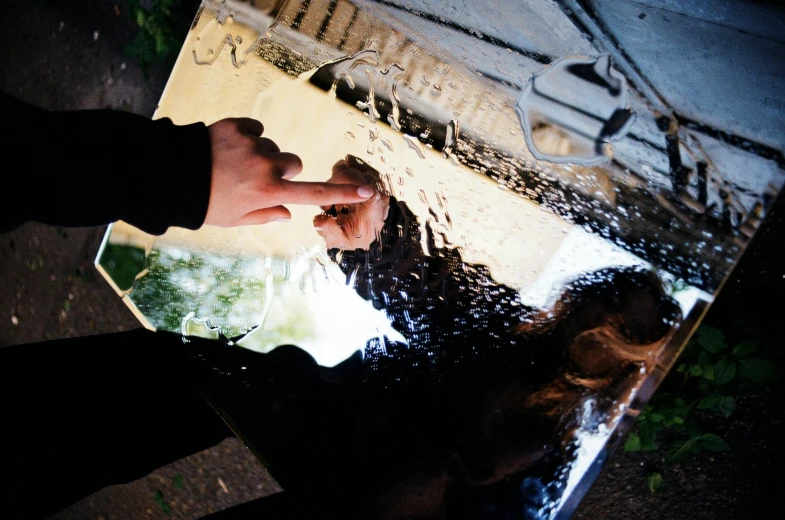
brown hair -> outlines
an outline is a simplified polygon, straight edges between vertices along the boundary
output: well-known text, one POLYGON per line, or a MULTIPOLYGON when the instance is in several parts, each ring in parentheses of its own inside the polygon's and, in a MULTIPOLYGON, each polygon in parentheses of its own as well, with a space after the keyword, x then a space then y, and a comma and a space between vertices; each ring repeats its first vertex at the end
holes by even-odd
POLYGON ((562 375, 530 396, 526 404, 551 416, 557 416, 573 408, 577 398, 600 391, 619 398, 633 386, 635 380, 639 379, 654 366, 681 319, 681 311, 675 301, 666 294, 661 280, 653 271, 636 268, 609 268, 585 275, 569 284, 553 309, 535 316, 530 322, 516 327, 516 333, 531 339, 547 337, 566 353, 567 365, 562 375))

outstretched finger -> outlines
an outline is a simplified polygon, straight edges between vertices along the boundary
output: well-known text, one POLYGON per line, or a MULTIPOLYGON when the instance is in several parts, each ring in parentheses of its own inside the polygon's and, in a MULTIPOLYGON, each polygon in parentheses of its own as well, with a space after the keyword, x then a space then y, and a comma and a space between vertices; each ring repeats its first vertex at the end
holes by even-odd
POLYGON ((349 204, 363 202, 372 197, 376 192, 370 186, 359 186, 352 184, 331 184, 323 182, 294 182, 284 181, 278 195, 278 200, 283 203, 323 206, 330 206, 334 204, 349 204))
POLYGON ((265 208, 253 211, 246 214, 231 223, 230 226, 258 225, 276 221, 283 222, 287 222, 291 220, 291 214, 289 210, 283 206, 273 206, 275 207, 265 208))

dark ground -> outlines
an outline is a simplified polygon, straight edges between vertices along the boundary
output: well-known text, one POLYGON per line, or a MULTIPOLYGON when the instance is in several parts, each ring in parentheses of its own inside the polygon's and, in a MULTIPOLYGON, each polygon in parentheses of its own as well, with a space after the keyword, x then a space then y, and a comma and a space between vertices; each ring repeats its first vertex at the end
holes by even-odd
MULTIPOLYGON (((0 89, 42 107, 54 109, 115 108, 152 116, 169 73, 168 67, 152 68, 147 80, 136 64, 122 53, 137 29, 122 11, 125 5, 107 0, 30 0, 23 2, 0 1, 0 89)), ((619 451, 614 454, 575 514, 575 519, 753 519, 782 518, 773 512, 784 484, 781 467, 785 442, 785 400, 781 384, 742 400, 731 418, 713 422, 713 431, 724 435, 732 451, 704 456, 664 471, 665 489, 654 496, 646 488, 646 473, 659 466, 664 453, 630 454, 619 451)), ((134 317, 91 265, 106 228, 58 229, 29 223, 11 233, 0 235, 0 346, 124 330, 139 326, 134 317)), ((60 519, 194 518, 279 490, 261 465, 238 440, 229 441, 158 470, 138 481, 102 490, 52 517, 60 519), (170 507, 168 515, 155 495, 159 490, 170 507)), ((751 334, 780 348, 785 327, 781 298, 785 291, 785 201, 780 200, 710 311, 705 321, 721 328, 730 338, 745 339, 751 334), (747 321, 744 329, 732 324, 743 314, 747 321)), ((118 153, 134 153, 118 143, 118 153)))

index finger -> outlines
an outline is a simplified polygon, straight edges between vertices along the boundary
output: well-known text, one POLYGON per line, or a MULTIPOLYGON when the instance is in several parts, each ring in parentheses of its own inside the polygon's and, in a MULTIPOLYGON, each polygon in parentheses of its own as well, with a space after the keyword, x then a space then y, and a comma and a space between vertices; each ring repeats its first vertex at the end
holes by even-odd
POLYGON ((283 204, 301 204, 306 205, 329 206, 336 204, 349 204, 363 202, 372 197, 377 192, 368 186, 358 186, 354 184, 331 184, 324 182, 302 182, 281 180, 282 184, 278 197, 278 201, 283 204))

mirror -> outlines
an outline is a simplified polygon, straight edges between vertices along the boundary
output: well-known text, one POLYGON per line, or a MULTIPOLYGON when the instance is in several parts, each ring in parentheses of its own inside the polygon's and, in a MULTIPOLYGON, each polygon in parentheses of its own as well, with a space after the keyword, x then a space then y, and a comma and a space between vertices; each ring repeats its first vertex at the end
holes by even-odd
POLYGON ((109 229, 95 263, 147 328, 180 333, 198 346, 202 337, 224 346, 215 357, 200 355, 202 385, 226 420, 269 465, 284 487, 342 518, 497 518, 567 518, 591 483, 607 451, 624 432, 668 370, 772 204, 785 179, 782 154, 737 118, 737 128, 717 127, 709 112, 705 124, 689 111, 698 105, 662 95, 674 81, 616 44, 632 8, 597 2, 448 2, 367 0, 203 1, 155 114, 181 124, 250 116, 264 123, 266 136, 304 160, 300 180, 371 182, 379 194, 363 204, 327 208, 291 207, 292 222, 228 229, 205 227, 195 232, 174 228, 155 238, 119 221, 109 229), (240 351, 243 364, 221 356, 240 351))

